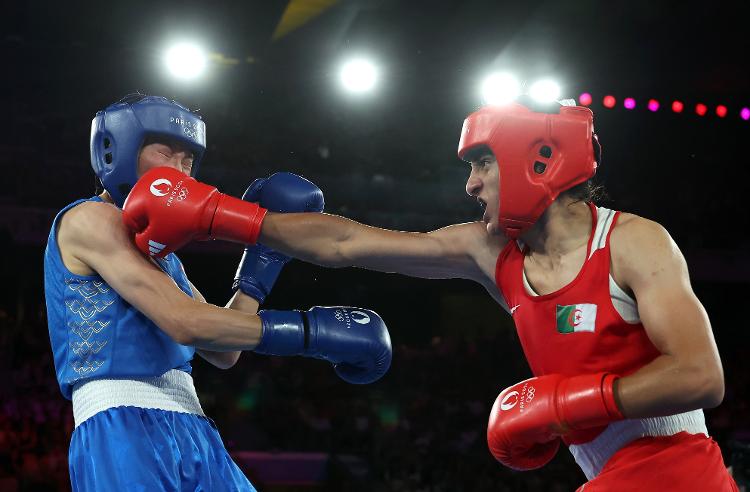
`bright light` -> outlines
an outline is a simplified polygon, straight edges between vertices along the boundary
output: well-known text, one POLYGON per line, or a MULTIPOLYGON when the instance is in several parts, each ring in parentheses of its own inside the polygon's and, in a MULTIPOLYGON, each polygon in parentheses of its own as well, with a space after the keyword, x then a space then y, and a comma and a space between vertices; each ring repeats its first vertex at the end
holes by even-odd
POLYGON ((705 115, 707 111, 707 107, 705 104, 699 103, 695 105, 695 110, 696 114, 700 116, 704 116, 705 115))
POLYGON ((548 79, 535 82, 530 88, 529 93, 531 97, 539 101, 548 102, 557 100, 560 94, 560 88, 557 83, 548 79))
POLYGON ((378 77, 377 69, 373 63, 364 59, 353 59, 343 64, 340 73, 340 80, 345 89, 351 92, 358 93, 368 92, 374 88, 378 77))
POLYGON ((659 101, 655 99, 650 99, 648 102, 648 109, 653 112, 659 111, 658 110, 660 106, 659 101))
POLYGON ((672 111, 676 113, 680 113, 682 112, 684 108, 684 104, 680 101, 676 100, 672 102, 672 111))
POLYGON ((583 106, 589 106, 592 102, 592 97, 590 93, 582 93, 579 97, 579 103, 583 106))
POLYGON ((741 109, 740 113, 740 117, 744 120, 750 120, 750 108, 745 107, 741 109))
POLYGON ((616 99, 614 96, 610 95, 606 95, 603 99, 603 100, 602 104, 607 108, 612 108, 614 107, 616 103, 616 99))
POLYGON ((636 106, 636 102, 634 98, 629 97, 624 100, 624 107, 627 109, 634 109, 636 106))
POLYGON ((483 81, 481 87, 481 91, 483 99, 486 104, 491 104, 495 105, 508 103, 516 98, 520 93, 520 84, 518 80, 510 74, 504 73, 495 73, 486 77, 483 81))
POLYGON ((718 117, 724 118, 726 116, 727 112, 727 107, 723 105, 718 105, 715 110, 718 117))
POLYGON ((164 57, 164 61, 170 73, 176 77, 186 80, 193 79, 202 74, 207 63, 207 58, 205 53, 201 48, 194 44, 186 43, 181 43, 173 46, 167 50, 164 57))

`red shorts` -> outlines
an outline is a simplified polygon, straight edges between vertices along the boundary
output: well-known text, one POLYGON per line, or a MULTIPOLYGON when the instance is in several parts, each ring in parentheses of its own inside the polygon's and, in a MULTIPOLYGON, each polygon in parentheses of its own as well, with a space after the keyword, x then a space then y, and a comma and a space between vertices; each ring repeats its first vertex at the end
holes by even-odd
POLYGON ((729 474, 724 464, 720 449, 714 440, 702 434, 692 434, 681 432, 672 436, 662 437, 645 437, 632 442, 615 453, 605 465, 599 475, 579 488, 576 492, 623 492, 627 491, 650 492, 679 491, 684 492, 714 492, 733 491, 738 492, 738 487, 729 474))

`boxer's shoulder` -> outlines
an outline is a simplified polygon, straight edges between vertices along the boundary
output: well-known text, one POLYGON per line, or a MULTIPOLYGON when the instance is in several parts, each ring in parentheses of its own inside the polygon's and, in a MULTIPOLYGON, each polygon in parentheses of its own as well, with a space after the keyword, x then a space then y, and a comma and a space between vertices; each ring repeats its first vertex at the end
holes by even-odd
POLYGON ((122 229, 121 210, 111 204, 103 202, 87 201, 79 204, 66 211, 59 219, 57 229, 58 241, 74 240, 78 240, 90 235, 93 232, 100 232, 114 228, 122 229))
POLYGON ((678 247, 666 229, 658 222, 632 214, 622 214, 612 232, 610 241, 611 251, 612 273, 616 280, 627 286, 633 278, 642 276, 650 272, 658 271, 659 267, 675 260, 684 261, 678 247))
POLYGON ((451 235, 446 235, 445 239, 451 242, 455 247, 459 247, 467 252, 475 258, 489 257, 492 261, 496 260, 497 256, 502 250, 508 240, 504 235, 491 235, 487 233, 486 226, 483 222, 470 222, 468 223, 458 224, 442 229, 446 231, 451 231, 451 235))
POLYGON ((664 247, 666 243, 671 242, 671 237, 665 228, 657 222, 631 213, 621 213, 614 228, 611 232, 610 242, 614 251, 628 252, 632 254, 643 250, 644 247, 664 247))
POLYGON ((122 223, 121 210, 111 204, 102 202, 87 201, 69 209, 59 218, 56 234, 57 243, 65 266, 73 272, 83 275, 91 274, 90 268, 84 258, 89 254, 94 253, 99 250, 105 251, 111 248, 116 242, 122 242, 126 235, 126 229, 122 223))
POLYGON ((508 242, 508 238, 503 235, 496 235, 488 234, 486 224, 482 222, 471 222, 473 223, 462 224, 463 230, 463 236, 466 246, 474 260, 483 274, 483 280, 494 286, 494 279, 496 264, 500 254, 508 242))

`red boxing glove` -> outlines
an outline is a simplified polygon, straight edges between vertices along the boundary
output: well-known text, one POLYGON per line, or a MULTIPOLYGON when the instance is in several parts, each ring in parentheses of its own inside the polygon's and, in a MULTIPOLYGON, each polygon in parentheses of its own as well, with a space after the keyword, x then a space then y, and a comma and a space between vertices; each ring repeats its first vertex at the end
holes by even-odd
POLYGON ((606 373, 568 377, 553 374, 529 379, 508 388, 500 393, 493 406, 488 424, 487 437, 489 448, 494 457, 506 466, 518 470, 531 470, 545 465, 555 456, 560 443, 560 437, 572 431, 605 425, 610 422, 624 418, 614 399, 613 385, 618 376, 606 373))
POLYGON ((133 187, 123 206, 123 221, 126 227, 135 234, 135 243, 143 253, 150 256, 163 257, 193 240, 210 239, 220 239, 252 244, 256 242, 266 210, 260 206, 221 193, 214 187, 202 183, 173 168, 159 167, 147 171, 133 187))

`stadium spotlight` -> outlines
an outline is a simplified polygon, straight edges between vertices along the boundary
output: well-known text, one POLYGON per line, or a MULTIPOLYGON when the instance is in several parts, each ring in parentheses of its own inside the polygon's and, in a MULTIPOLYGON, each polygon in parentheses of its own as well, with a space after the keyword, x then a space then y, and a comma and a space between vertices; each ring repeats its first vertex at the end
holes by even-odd
POLYGON ((533 98, 539 101, 546 102, 553 101, 558 99, 561 91, 560 86, 552 80, 548 79, 544 79, 538 81, 531 85, 529 92, 529 95, 533 98))
POLYGON ((184 80, 189 80, 194 79, 199 76, 204 72, 207 62, 207 56, 203 49, 197 45, 192 43, 179 43, 173 45, 165 51, 164 62, 169 72, 175 77, 184 80))
POLYGON ((342 85, 347 91, 355 93, 362 93, 371 91, 375 86, 378 79, 378 70, 372 62, 363 58, 351 59, 343 63, 340 70, 340 81, 342 85))
POLYGON ((482 98, 485 104, 499 105, 508 103, 517 98, 520 93, 520 83, 512 74, 506 73, 492 73, 483 80, 481 86, 481 90, 482 98))

